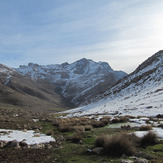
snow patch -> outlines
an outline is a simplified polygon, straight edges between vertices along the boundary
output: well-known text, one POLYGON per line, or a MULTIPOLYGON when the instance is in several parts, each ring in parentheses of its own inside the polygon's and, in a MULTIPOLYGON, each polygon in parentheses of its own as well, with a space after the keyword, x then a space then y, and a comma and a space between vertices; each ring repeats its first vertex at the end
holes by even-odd
POLYGON ((20 131, 18 130, 14 130, 0 129, 0 133, 1 131, 5 131, 9 132, 9 134, 1 135, 0 136, 0 140, 6 141, 10 141, 17 140, 19 142, 23 141, 27 143, 29 145, 35 144, 46 143, 51 142, 55 142, 55 139, 53 137, 45 135, 45 134, 36 133, 32 130, 28 130, 27 132, 20 131))

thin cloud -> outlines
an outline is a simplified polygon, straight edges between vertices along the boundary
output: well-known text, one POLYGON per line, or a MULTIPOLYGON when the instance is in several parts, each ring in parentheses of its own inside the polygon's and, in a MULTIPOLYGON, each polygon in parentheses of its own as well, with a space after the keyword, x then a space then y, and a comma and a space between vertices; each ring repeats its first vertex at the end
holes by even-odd
POLYGON ((71 63, 78 59, 85 57, 97 61, 107 61, 115 69, 121 69, 131 73, 142 61, 162 48, 163 22, 162 18, 163 14, 162 10, 163 6, 163 2, 160 0, 155 1, 151 0, 147 2, 146 0, 124 1, 118 0, 114 1, 102 0, 104 1, 92 0, 85 1, 75 0, 68 1, 64 0, 47 0, 46 2, 41 0, 32 1, 16 0, 10 3, 6 0, 5 2, 0 2, 0 19, 1 24, 0 29, 0 59, 5 64, 17 67, 21 64, 26 64, 29 62, 34 62, 40 64, 49 64, 62 63, 67 61, 71 63), (16 55, 16 60, 12 56, 16 55))

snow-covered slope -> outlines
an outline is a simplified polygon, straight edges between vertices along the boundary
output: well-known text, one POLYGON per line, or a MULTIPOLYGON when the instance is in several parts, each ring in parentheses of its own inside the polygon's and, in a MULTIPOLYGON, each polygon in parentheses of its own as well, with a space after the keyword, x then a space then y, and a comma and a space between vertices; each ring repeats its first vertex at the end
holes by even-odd
POLYGON ((14 72, 15 71, 6 66, 2 64, 0 64, 0 74, 1 78, 0 76, 0 82, 5 83, 3 84, 7 85, 12 77, 12 76, 14 72))
POLYGON ((159 51, 159 52, 155 54, 147 60, 140 65, 135 71, 121 80, 116 84, 108 89, 103 93, 98 95, 90 101, 89 101, 87 105, 66 112, 71 113, 67 116, 79 116, 83 115, 102 114, 106 114, 129 115, 152 115, 163 114, 163 51, 159 51))
POLYGON ((51 83, 55 85, 55 91, 57 91, 61 94, 69 101, 77 105, 93 96, 116 82, 120 79, 127 75, 125 72, 121 71, 115 71, 110 67, 108 63, 104 62, 96 62, 84 58, 71 64, 65 63, 62 64, 42 66, 37 64, 29 63, 28 66, 21 66, 17 69, 14 69, 18 72, 24 75, 25 75, 29 76, 36 81, 45 81, 51 83))

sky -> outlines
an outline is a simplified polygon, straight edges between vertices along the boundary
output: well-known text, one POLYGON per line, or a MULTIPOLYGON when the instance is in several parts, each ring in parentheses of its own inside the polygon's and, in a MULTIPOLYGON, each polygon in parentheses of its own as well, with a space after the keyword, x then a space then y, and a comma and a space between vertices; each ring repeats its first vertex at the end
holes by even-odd
POLYGON ((100 61, 108 62, 111 67, 115 70, 122 70, 129 73, 135 70, 138 65, 158 51, 163 49, 163 0, 89 0, 0 0, 0 63, 12 67, 19 67, 19 65, 26 65, 30 62, 36 63, 41 65, 54 64, 60 64, 65 62, 72 63, 83 58, 91 59, 97 62, 100 61))

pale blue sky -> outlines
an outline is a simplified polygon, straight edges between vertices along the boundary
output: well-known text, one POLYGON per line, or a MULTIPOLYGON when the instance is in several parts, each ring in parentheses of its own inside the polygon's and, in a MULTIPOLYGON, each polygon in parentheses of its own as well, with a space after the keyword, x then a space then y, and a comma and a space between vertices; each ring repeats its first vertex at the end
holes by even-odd
POLYGON ((7 65, 10 67, 15 67, 32 62, 43 65, 67 62, 71 63, 82 58, 87 58, 96 61, 105 61, 109 63, 114 70, 122 70, 127 72, 131 72, 143 61, 156 52, 162 49, 163 41, 163 0, 0 0, 0 63, 7 65))

